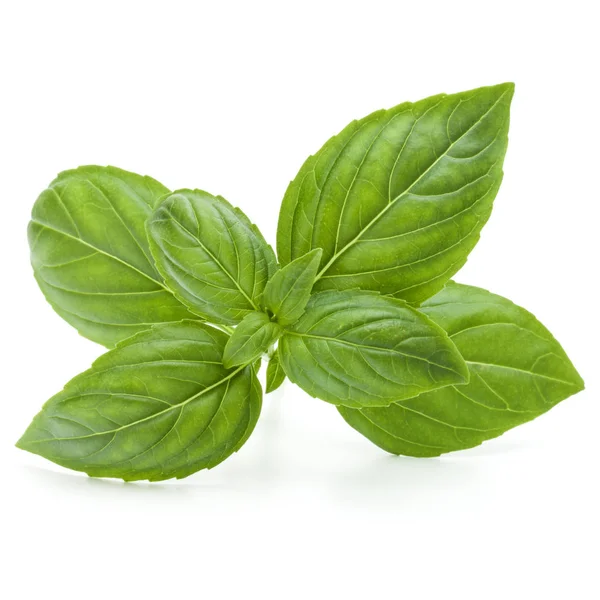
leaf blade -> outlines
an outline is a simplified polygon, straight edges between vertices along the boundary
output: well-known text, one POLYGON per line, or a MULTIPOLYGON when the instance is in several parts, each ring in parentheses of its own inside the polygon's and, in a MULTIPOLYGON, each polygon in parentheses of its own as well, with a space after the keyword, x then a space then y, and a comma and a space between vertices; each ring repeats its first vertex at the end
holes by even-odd
POLYGON ((341 408, 340 413, 349 424, 377 445, 390 452, 415 456, 437 456, 443 453, 470 448, 537 417, 571 395, 583 389, 583 381, 559 344, 549 332, 533 315, 506 299, 482 289, 450 282, 443 290, 423 304, 422 310, 446 330, 463 355, 471 373, 470 382, 465 385, 435 390, 383 409, 356 411, 341 408))
POLYGON ((277 322, 282 326, 294 324, 303 313, 309 299, 322 254, 322 250, 318 248, 293 261, 275 273, 266 285, 263 302, 264 306, 272 312, 277 318, 277 322))
POLYGON ((63 466, 99 477, 116 477, 128 480, 148 479, 153 481, 186 476, 201 469, 216 466, 240 447, 253 429, 260 411, 261 393, 252 366, 227 371, 220 362, 227 335, 197 321, 184 321, 176 324, 159 325, 126 340, 97 360, 91 369, 73 379, 61 392, 48 401, 17 444, 21 448, 40 455, 63 466))
POLYGON ((267 365, 266 380, 267 380, 266 387, 266 393, 268 394, 279 388, 285 380, 286 376, 280 361, 279 353, 279 349, 276 349, 272 355, 267 365))
POLYGON ((279 342, 280 358, 285 372, 289 379, 308 393, 330 403, 354 407, 375 406, 386 406, 401 398, 409 398, 422 391, 465 381, 468 376, 464 362, 455 347, 441 328, 402 301, 363 291, 329 291, 313 295, 303 316, 295 325, 285 330, 279 342))
POLYGON ((256 312, 248 314, 234 330, 225 347, 223 357, 223 363, 226 368, 230 368, 240 365, 251 363, 262 355, 275 343, 282 333, 281 327, 270 319, 266 313, 260 312, 256 312))
POLYGON ((177 321, 194 316, 168 291, 152 262, 144 227, 154 205, 168 190, 157 181, 112 167, 83 166, 60 174, 39 197, 34 205, 28 231, 34 275, 44 295, 55 311, 87 338, 109 347, 155 323, 177 321))
POLYGON ((238 324, 248 313, 259 310, 262 294, 269 278, 276 269, 275 255, 258 230, 239 209, 234 208, 222 198, 199 190, 178 190, 162 201, 148 222, 150 247, 158 269, 178 299, 196 313, 213 322, 228 325, 238 324))
POLYGON ((502 163, 507 146, 508 114, 514 85, 502 84, 458 94, 436 96, 414 103, 405 103, 387 111, 379 111, 351 124, 305 163, 286 193, 281 207, 277 244, 280 259, 283 265, 316 247, 323 247, 323 259, 314 289, 369 289, 417 303, 434 294, 464 263, 490 213, 502 176, 502 163))

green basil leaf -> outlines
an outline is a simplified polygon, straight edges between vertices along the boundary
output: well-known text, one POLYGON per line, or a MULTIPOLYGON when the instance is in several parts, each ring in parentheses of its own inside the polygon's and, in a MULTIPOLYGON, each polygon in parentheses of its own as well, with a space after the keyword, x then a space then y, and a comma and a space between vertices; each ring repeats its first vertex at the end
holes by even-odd
POLYGON ((259 310, 263 291, 269 278, 277 268, 275 255, 258 230, 239 209, 234 208, 225 200, 202 191, 180 190, 167 197, 157 208, 148 223, 151 249, 158 269, 176 296, 194 312, 215 323, 232 325, 241 321, 248 313, 259 310))
POLYGON ((252 365, 227 371, 222 365, 222 354, 228 335, 197 321, 184 321, 176 324, 159 325, 126 340, 97 360, 91 369, 73 379, 62 391, 48 401, 16 445, 21 448, 40 455, 58 464, 93 476, 152 481, 185 477, 201 469, 214 467, 240 448, 253 430, 260 411, 262 393, 252 365))
POLYGON ((500 185, 509 124, 509 109, 514 87, 511 82, 452 95, 441 95, 379 111, 351 124, 307 160, 285 194, 279 218, 277 245, 280 262, 284 265, 315 248, 323 248, 323 257, 314 290, 357 288, 376 291, 417 303, 436 293, 465 262, 491 212, 493 201, 500 185))
POLYGON ((43 293, 55 311, 87 338, 109 347, 155 323, 174 321, 193 317, 165 286, 152 261, 145 230, 145 222, 159 198, 169 192, 164 186, 150 177, 141 176, 112 167, 86 166, 60 174, 39 197, 34 205, 28 231, 34 274, 43 293))
POLYGON ((303 313, 310 296, 314 281, 320 262, 322 254, 322 249, 315 249, 307 254, 293 261, 275 273, 265 287, 263 303, 277 318, 277 322, 283 326, 295 323, 303 313))
POLYGON ((583 381, 559 344, 548 331, 533 315, 506 299, 482 289, 450 282, 443 291, 424 303, 422 310, 447 331, 466 361, 470 372, 470 382, 466 385, 435 390, 386 408, 355 410, 340 407, 341 414, 348 423, 380 447, 392 453, 413 456, 437 456, 444 453, 476 446, 544 413, 561 401, 584 388, 583 381))
POLYGON ((437 387, 467 382, 468 370, 460 354, 445 332, 428 318, 400 300, 362 291, 330 291, 312 295, 305 313, 295 325, 286 330, 279 343, 280 357, 286 376, 308 393, 328 402, 353 407, 386 406, 394 402, 437 387))
POLYGON ((269 349, 279 338, 283 330, 278 324, 270 320, 269 316, 263 312, 255 312, 247 315, 234 330, 225 347, 223 358, 224 365, 228 368, 253 362, 269 349))
POLYGON ((278 348, 276 349, 272 355, 268 363, 266 373, 266 394, 273 392, 281 386, 285 379, 285 373, 281 365, 278 348))

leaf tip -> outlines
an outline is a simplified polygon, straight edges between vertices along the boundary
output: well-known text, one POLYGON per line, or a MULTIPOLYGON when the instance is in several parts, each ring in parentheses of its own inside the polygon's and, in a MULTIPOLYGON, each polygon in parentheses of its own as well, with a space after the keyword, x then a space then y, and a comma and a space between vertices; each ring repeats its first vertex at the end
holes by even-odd
POLYGON ((575 377, 574 384, 576 387, 576 393, 578 393, 585 390, 585 383, 583 379, 577 370, 574 368, 575 377))
POLYGON ((222 363, 225 369, 230 369, 234 367, 235 365, 236 367, 235 362, 232 357, 228 355, 224 355, 222 361, 222 363))
POLYGON ((467 364, 463 358, 459 353, 452 366, 452 370, 456 380, 452 385, 461 385, 468 384, 470 380, 470 372, 467 364))
POLYGON ((17 441, 15 444, 15 447, 21 450, 29 452, 34 452, 31 448, 29 443, 28 442, 28 435, 29 429, 27 429, 17 441))
POLYGON ((513 97, 515 89, 515 82, 505 82, 495 86, 501 94, 501 96, 507 96, 509 104, 513 97))
POLYGON ((470 373, 465 363, 465 367, 463 371, 456 371, 459 381, 456 383, 460 385, 468 384, 470 380, 470 373))
POLYGON ((278 380, 267 380, 266 387, 266 393, 269 394, 277 390, 284 382, 285 377, 284 379, 278 380))

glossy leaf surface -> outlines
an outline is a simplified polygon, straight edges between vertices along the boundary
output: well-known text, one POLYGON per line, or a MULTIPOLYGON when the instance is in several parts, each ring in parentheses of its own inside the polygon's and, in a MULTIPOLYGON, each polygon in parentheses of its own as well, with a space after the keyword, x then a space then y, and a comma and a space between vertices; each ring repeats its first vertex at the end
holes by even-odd
POLYGON ((111 167, 88 166, 61 173, 38 198, 34 206, 28 232, 34 274, 43 293, 56 312, 86 337, 111 348, 119 341, 160 322, 176 321, 194 316, 167 290, 152 261, 145 230, 145 222, 159 198, 169 192, 165 187, 153 179, 111 167))
POLYGON ((270 320, 269 316, 263 312, 254 312, 247 315, 234 330, 225 347, 223 358, 223 363, 227 368, 250 363, 259 358, 275 343, 282 333, 281 327, 276 323, 270 320))
POLYGON ((453 386, 429 392, 386 408, 355 410, 340 408, 341 414, 348 423, 376 444, 389 452, 414 456, 437 456, 443 453, 473 447, 510 429, 537 417, 568 397, 583 389, 583 381, 562 348, 549 332, 533 315, 504 298, 482 289, 450 282, 444 290, 424 303, 422 311, 445 329, 462 354, 470 370, 469 385, 453 386))
POLYGON ((227 334, 198 322, 185 321, 177 324, 159 325, 124 341, 115 349, 100 357, 89 370, 75 378, 59 393, 48 401, 17 444, 21 448, 40 455, 60 465, 96 476, 121 478, 127 480, 159 480, 185 477, 199 470, 215 466, 241 447, 253 429, 260 411, 262 393, 252 366, 226 371, 221 362, 227 334))
POLYGON ((459 353, 446 334, 440 327, 402 301, 368 292, 354 291, 330 291, 313 295, 303 316, 295 325, 286 330, 279 343, 280 358, 286 375, 309 394, 331 403, 353 407, 386 406, 398 400, 411 397, 418 393, 456 383, 464 383, 468 377, 467 368, 459 353))
POLYGON ((306 161, 286 192, 280 212, 277 242, 279 261, 284 265, 315 248, 324 250, 315 290, 357 288, 376 291, 417 303, 435 294, 465 262, 491 212, 493 201, 500 185, 509 124, 509 110, 514 85, 507 83, 451 95, 444 94, 378 111, 349 125, 306 161))
POLYGON ((181 190, 170 195, 159 205, 148 223, 151 248, 158 269, 176 296, 194 312, 215 323, 232 325, 241 321, 248 313, 259 310, 263 292, 268 280, 277 268, 275 255, 258 230, 239 209, 233 207, 225 200, 202 191, 181 190))
POLYGON ((267 394, 272 392, 279 388, 283 383, 286 376, 280 361, 278 348, 276 349, 268 363, 266 373, 266 392, 267 394))
POLYGON ((275 273, 265 287, 263 305, 275 315, 279 324, 283 326, 295 323, 301 316, 310 297, 315 277, 317 273, 322 254, 322 249, 316 249, 293 261, 275 273))

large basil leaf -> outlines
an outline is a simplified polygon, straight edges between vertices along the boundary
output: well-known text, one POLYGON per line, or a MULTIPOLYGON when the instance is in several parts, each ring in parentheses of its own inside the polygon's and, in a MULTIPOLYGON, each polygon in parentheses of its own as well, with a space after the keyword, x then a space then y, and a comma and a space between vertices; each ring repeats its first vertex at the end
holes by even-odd
POLYGON ((468 381, 468 370, 461 356, 445 332, 428 318, 400 300, 362 291, 331 291, 315 294, 310 300, 305 313, 295 325, 286 330, 279 343, 280 358, 286 375, 309 394, 331 403, 353 407, 386 406, 400 399, 409 398, 416 394, 447 385, 462 383, 468 381))
POLYGON ((17 444, 21 448, 40 455, 60 465, 96 476, 121 478, 125 480, 159 480, 185 477, 201 469, 215 466, 241 447, 253 429, 260 411, 262 393, 252 366, 226 370, 221 362, 227 335, 199 322, 186 321, 176 324, 159 325, 126 340, 98 359, 90 369, 67 384, 64 390, 48 401, 17 444))
POLYGON ((276 349, 271 356, 268 363, 266 373, 266 393, 268 394, 279 388, 283 383, 285 379, 285 373, 282 368, 279 356, 279 349, 276 349))
POLYGON ((263 303, 276 317, 279 324, 283 326, 292 324, 298 320, 303 313, 309 299, 322 254, 321 249, 316 249, 293 261, 275 273, 268 283, 265 289, 263 303))
POLYGON ((413 456, 437 456, 443 453, 473 447, 510 429, 535 418, 584 387, 583 381, 559 344, 548 331, 533 315, 504 298, 475 287, 449 283, 444 290, 424 303, 422 310, 447 331, 466 361, 470 372, 470 384, 436 390, 385 408, 354 410, 340 407, 341 414, 348 423, 376 444, 389 452, 413 456))
POLYGON ((228 368, 253 362, 269 349, 279 338, 283 330, 277 323, 273 322, 265 312, 254 312, 247 315, 234 330, 225 347, 223 358, 223 364, 228 368))
POLYGON ((176 296, 194 311, 212 322, 231 325, 239 322, 250 312, 259 310, 263 292, 268 280, 277 268, 275 255, 258 230, 239 209, 234 208, 225 200, 202 191, 180 190, 170 195, 159 205, 148 223, 151 248, 157 267, 176 296))
POLYGON ((159 198, 169 192, 164 186, 150 177, 144 177, 112 167, 87 166, 61 173, 39 197, 34 205, 28 231, 34 274, 43 293, 56 312, 77 329, 85 337, 109 347, 155 323, 181 320, 193 316, 179 303, 165 286, 152 261, 145 230, 145 222, 159 198))
POLYGON ((280 262, 284 265, 315 248, 323 248, 323 255, 314 290, 357 288, 376 291, 417 303, 436 293, 465 262, 491 212, 492 203, 500 185, 509 124, 509 109, 514 85, 508 83, 452 95, 439 95, 414 103, 405 103, 388 110, 381 110, 351 124, 307 160, 285 194, 279 218, 277 245, 280 262))

